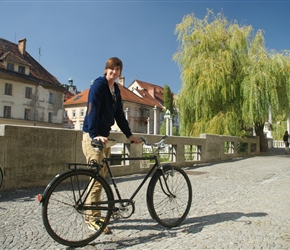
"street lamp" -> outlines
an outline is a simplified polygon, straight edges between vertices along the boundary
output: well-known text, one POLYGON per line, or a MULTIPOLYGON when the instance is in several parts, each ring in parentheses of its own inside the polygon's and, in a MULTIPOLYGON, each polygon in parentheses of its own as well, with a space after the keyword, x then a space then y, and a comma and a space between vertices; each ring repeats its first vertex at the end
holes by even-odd
POLYGON ((277 123, 276 129, 276 133, 277 139, 276 138, 277 142, 279 140, 278 135, 278 124, 279 126, 281 122, 279 120, 277 123))
POLYGON ((167 110, 164 116, 164 119, 166 119, 166 135, 171 135, 169 129, 169 122, 171 118, 170 112, 167 108, 167 110))

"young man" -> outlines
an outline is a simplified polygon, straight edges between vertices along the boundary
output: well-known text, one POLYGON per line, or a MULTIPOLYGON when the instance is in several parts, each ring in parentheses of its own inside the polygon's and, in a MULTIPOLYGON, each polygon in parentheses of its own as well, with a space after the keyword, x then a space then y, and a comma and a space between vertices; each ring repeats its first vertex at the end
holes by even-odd
MULTIPOLYGON (((123 64, 119 58, 114 57, 107 60, 105 67, 104 75, 96 79, 92 85, 89 92, 88 99, 87 110, 83 126, 83 137, 82 146, 87 162, 94 160, 100 162, 103 157, 102 152, 95 150, 91 145, 91 140, 96 139, 101 141, 106 144, 108 141, 108 137, 110 134, 111 127, 116 120, 118 126, 129 140, 134 143, 140 143, 140 138, 135 137, 131 132, 128 122, 126 119, 124 114, 122 101, 119 88, 115 80, 121 76, 123 64)), ((94 210, 88 210, 86 216, 85 220, 88 224, 88 228, 98 231, 102 223, 100 211, 94 210)), ((88 197, 88 203, 99 201, 102 191, 99 183, 95 183, 88 197)), ((102 167, 100 174, 105 177, 107 169, 102 167)), ((108 158, 110 153, 110 148, 105 148, 105 154, 108 158)), ((107 227, 103 233, 112 233, 107 227)))

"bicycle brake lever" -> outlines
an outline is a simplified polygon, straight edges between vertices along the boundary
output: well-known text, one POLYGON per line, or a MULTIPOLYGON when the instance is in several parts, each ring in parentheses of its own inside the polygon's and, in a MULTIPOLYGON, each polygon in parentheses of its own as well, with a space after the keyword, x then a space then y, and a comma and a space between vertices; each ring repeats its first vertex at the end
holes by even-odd
POLYGON ((142 142, 144 142, 146 145, 146 138, 142 136, 140 138, 142 142))

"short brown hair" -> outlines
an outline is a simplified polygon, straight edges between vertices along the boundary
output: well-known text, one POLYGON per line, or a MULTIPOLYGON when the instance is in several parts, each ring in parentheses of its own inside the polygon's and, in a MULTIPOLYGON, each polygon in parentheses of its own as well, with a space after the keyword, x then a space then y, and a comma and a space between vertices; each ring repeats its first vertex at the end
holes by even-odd
POLYGON ((116 57, 111 57, 113 58, 109 58, 106 63, 104 71, 104 75, 106 75, 107 71, 107 69, 112 69, 114 67, 119 66, 121 71, 120 73, 120 77, 121 76, 123 65, 122 61, 118 58, 116 57))

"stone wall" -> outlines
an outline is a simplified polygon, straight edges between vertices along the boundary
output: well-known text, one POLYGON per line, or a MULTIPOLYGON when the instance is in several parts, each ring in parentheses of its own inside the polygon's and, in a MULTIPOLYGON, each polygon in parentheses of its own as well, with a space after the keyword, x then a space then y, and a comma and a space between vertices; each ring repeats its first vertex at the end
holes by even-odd
MULTIPOLYGON (((65 129, 9 125, 0 124, 0 165, 4 171, 4 181, 1 189, 12 189, 36 186, 45 186, 59 173, 64 172, 67 168, 66 163, 70 162, 85 163, 85 158, 82 152, 81 142, 82 140, 82 131, 65 129)), ((193 164, 225 160, 237 157, 243 155, 256 155, 260 153, 259 142, 259 137, 247 138, 243 139, 236 137, 214 135, 202 134, 199 138, 170 136, 166 139, 166 143, 170 144, 172 149, 172 164, 180 167, 193 166, 193 164), (191 145, 195 145, 198 150, 198 156, 191 160, 186 160, 185 152, 185 148, 191 145), (245 143, 248 147, 241 152, 237 151, 239 142, 245 143), (224 145, 231 145, 230 150, 224 145)), ((142 156, 142 144, 136 145, 132 145, 122 133, 113 132, 110 137, 120 143, 124 144, 124 152, 133 157, 138 157, 142 156)), ((142 173, 148 170, 140 168, 140 163, 136 161, 127 161, 125 165, 112 167, 113 173, 117 176, 127 175, 135 173, 142 173)), ((148 135, 144 135, 150 143, 156 142, 160 140, 162 136, 158 135, 148 135)))

